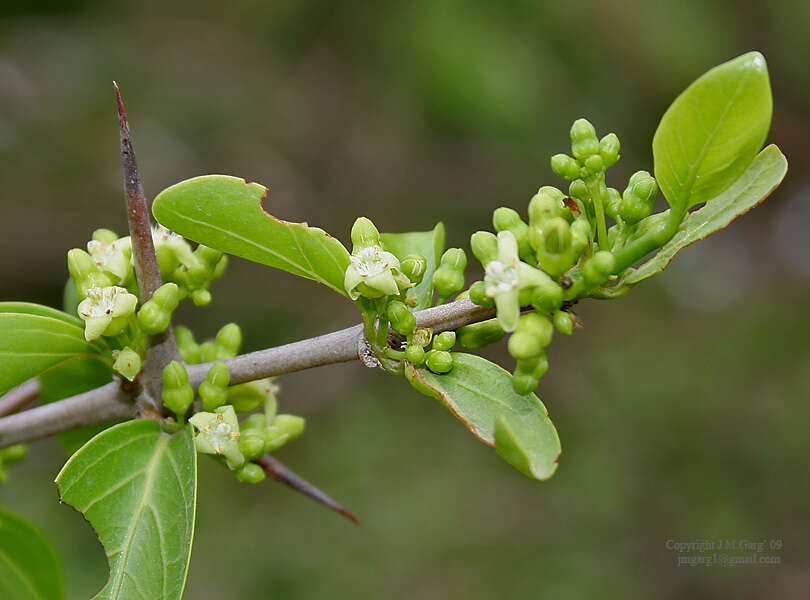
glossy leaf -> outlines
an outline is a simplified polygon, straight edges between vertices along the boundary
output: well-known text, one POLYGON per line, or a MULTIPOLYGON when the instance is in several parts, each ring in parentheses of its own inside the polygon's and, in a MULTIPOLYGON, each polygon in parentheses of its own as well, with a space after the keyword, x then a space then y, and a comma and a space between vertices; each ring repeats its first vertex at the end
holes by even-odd
POLYGON ((433 294, 433 275, 439 263, 445 247, 445 228, 443 223, 438 223, 433 230, 421 232, 395 233, 381 233, 381 240, 385 249, 393 254, 401 261, 410 254, 417 254, 423 256, 426 261, 426 266, 422 281, 409 292, 417 298, 418 303, 414 310, 419 310, 432 306, 433 294))
POLYGON ((442 402, 479 440, 495 448, 497 453, 510 464, 527 476, 539 480, 547 479, 555 472, 561 449, 559 437, 544 405, 535 394, 519 395, 513 390, 511 374, 482 357, 461 353, 453 353, 454 364, 450 373, 439 375, 406 363, 405 370, 406 377, 417 390, 442 402))
POLYGON ((0 598, 18 600, 61 600, 64 596, 61 565, 55 551, 41 532, 26 520, 0 507, 0 598))
POLYGON ((17 303, 0 303, 0 395, 5 393, 19 384, 48 370, 75 360, 93 358, 103 359, 106 348, 103 342, 88 343, 84 337, 84 329, 81 321, 59 311, 35 304, 17 303))
POLYGON ((718 196, 709 200, 703 207, 689 214, 676 235, 666 244, 651 259, 634 269, 628 269, 617 284, 616 289, 636 284, 664 270, 680 250, 726 227, 736 218, 744 214, 762 202, 781 182, 787 171, 787 160, 776 145, 770 145, 757 156, 742 176, 731 186, 718 196))
POLYGON ((663 116, 653 139, 653 148, 655 176, 665 197, 676 212, 685 212, 688 208, 718 195, 741 176, 763 145, 770 126, 772 110, 772 97, 765 58, 759 52, 749 52, 710 70, 694 82, 676 99, 663 116))
POLYGON ((197 465, 195 448, 189 426, 173 436, 163 433, 157 423, 150 420, 133 420, 110 428, 96 436, 71 457, 57 476, 56 481, 61 500, 80 511, 93 527, 105 549, 110 569, 109 581, 95 598, 106 600, 155 598, 174 600, 181 598, 186 579, 191 550, 195 518, 197 465))
POLYGON ((349 254, 344 246, 321 229, 309 226, 305 223, 294 223, 281 220, 263 211, 262 202, 270 190, 257 183, 249 183, 240 178, 222 175, 208 175, 185 180, 166 189, 155 198, 153 209, 155 217, 161 224, 191 240, 227 253, 286 271, 321 283, 345 296, 344 274, 349 262, 349 254))

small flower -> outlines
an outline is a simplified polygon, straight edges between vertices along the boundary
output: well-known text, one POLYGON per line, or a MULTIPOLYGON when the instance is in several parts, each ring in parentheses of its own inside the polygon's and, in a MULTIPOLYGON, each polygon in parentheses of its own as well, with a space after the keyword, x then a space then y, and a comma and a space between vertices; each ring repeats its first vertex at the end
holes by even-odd
POLYGON ((370 245, 359 249, 350 258, 350 263, 345 272, 344 286, 351 299, 355 300, 361 295, 367 298, 377 298, 390 295, 398 295, 401 288, 404 289, 412 285, 405 275, 400 272, 400 263, 394 254, 386 251, 379 245, 370 245))
POLYGON ((87 296, 78 306, 78 314, 85 322, 85 337, 88 342, 98 338, 102 335, 116 335, 122 332, 126 326, 126 318, 134 313, 138 301, 137 297, 121 287, 115 286, 107 287, 92 287, 88 289, 87 296))
POLYGON ((87 243, 87 249, 97 267, 101 270, 111 275, 115 278, 114 282, 120 284, 126 282, 132 273, 131 256, 131 238, 128 236, 109 243, 99 240, 92 240, 87 243))
MULTIPOLYGON (((199 260, 195 256, 189 243, 180 235, 159 224, 153 227, 152 232, 153 241, 159 260, 165 255, 167 260, 170 255, 174 260, 169 262, 174 262, 175 268, 178 263, 188 268, 198 266, 199 260)), ((165 266, 161 263, 161 267, 165 266)))
POLYGON ((214 413, 208 412, 199 412, 193 415, 189 420, 198 432, 195 438, 195 446, 199 452, 209 454, 216 454, 224 456, 229 468, 233 470, 241 466, 245 460, 238 443, 240 437, 239 424, 233 406, 228 405, 218 408, 214 413))
POLYGON ((497 237, 497 258, 485 264, 485 276, 484 280, 486 295, 494 299, 496 305, 498 322, 505 331, 510 332, 516 329, 520 313, 519 291, 523 289, 539 285, 544 282, 544 276, 542 272, 519 259, 517 241, 511 230, 500 231, 497 237))

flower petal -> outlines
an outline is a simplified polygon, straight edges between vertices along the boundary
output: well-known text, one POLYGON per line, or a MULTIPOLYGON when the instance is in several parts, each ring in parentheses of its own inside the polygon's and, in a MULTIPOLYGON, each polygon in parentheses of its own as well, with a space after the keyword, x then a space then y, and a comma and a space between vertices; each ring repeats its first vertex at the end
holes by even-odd
POLYGON ((516 289, 508 292, 498 293, 495 297, 495 301, 497 312, 497 320, 503 330, 510 333, 516 329, 520 316, 519 293, 516 289))

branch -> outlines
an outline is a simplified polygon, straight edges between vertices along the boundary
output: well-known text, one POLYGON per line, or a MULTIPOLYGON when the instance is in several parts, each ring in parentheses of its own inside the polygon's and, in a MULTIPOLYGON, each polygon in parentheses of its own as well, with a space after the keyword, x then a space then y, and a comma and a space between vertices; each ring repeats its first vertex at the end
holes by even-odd
MULTIPOLYGON (((0 447, 41 438, 74 428, 120 418, 132 418, 136 409, 118 383, 114 382, 86 393, 0 419, 0 447)), ((224 362, 231 372, 231 385, 331 364, 359 359, 359 350, 364 346, 363 325, 357 325, 336 332, 239 356, 224 362)), ((496 309, 476 306, 468 298, 416 312, 418 326, 431 328, 437 333, 492 318, 496 309)), ((189 380, 195 388, 204 380, 213 362, 188 366, 189 380)))
POLYGON ((267 454, 253 461, 264 469, 265 473, 278 481, 347 517, 356 524, 360 525, 356 516, 326 494, 299 476, 271 455, 267 454))
POLYGON ((0 417, 15 413, 27 407, 37 400, 40 389, 40 384, 38 379, 34 378, 25 382, 8 392, 0 398, 0 417))

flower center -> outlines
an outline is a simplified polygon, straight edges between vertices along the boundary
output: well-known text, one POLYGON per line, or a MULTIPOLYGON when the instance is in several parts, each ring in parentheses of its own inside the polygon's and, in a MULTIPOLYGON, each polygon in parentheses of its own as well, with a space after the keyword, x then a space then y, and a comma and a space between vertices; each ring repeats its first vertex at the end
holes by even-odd
POLYGON ((116 297, 123 289, 116 286, 102 288, 96 287, 89 288, 87 292, 87 298, 91 300, 88 309, 82 313, 86 318, 107 316, 112 314, 114 310, 116 297))
POLYGON ((486 292, 488 296, 493 297, 498 294, 508 292, 517 289, 519 282, 517 265, 505 264, 497 259, 489 263, 485 270, 485 282, 487 286, 486 292))
POLYGON ((154 245, 165 244, 184 239, 180 235, 159 224, 152 229, 153 241, 154 245))
POLYGON ((378 246, 369 246, 361 250, 351 257, 352 263, 361 277, 366 278, 381 274, 390 268, 390 265, 381 258, 382 249, 378 246))

